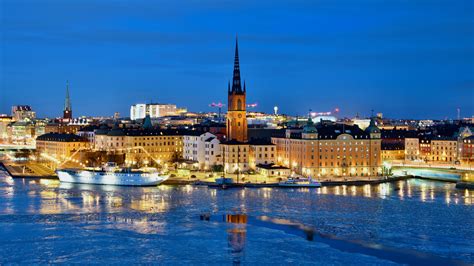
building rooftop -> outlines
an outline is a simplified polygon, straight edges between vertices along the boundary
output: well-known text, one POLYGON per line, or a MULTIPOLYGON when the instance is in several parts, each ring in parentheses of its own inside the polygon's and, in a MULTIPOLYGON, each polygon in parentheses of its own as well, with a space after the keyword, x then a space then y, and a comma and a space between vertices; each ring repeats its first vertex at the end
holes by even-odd
POLYGON ((248 142, 242 142, 235 140, 230 140, 226 141, 223 141, 222 144, 225 145, 248 145, 248 142))
POLYGON ((40 136, 38 136, 36 140, 45 141, 68 142, 87 142, 87 139, 84 138, 74 134, 58 133, 48 133, 40 136))
POLYGON ((247 143, 250 145, 257 146, 261 146, 276 145, 274 144, 269 140, 265 139, 264 139, 253 139, 247 143))

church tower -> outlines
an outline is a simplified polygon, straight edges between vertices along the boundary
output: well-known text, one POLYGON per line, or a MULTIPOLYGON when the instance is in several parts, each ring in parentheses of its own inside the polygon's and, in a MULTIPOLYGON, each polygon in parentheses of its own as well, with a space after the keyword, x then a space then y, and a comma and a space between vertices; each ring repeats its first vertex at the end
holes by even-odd
POLYGON ((69 93, 69 81, 67 81, 66 88, 66 95, 64 108, 63 113, 63 119, 68 119, 68 120, 72 119, 72 111, 70 98, 69 93))
POLYGON ((241 142, 247 142, 247 130, 246 107, 246 90, 245 81, 242 88, 240 75, 240 71, 238 49, 238 42, 236 38, 235 54, 232 87, 228 83, 228 108, 226 124, 227 134, 227 140, 235 140, 241 142))

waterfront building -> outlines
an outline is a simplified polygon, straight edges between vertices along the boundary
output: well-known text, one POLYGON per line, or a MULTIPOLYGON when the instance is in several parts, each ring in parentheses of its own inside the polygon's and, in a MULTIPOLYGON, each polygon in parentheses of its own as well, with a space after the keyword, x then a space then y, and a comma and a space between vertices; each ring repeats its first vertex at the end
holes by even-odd
POLYGON ((11 115, 14 121, 33 120, 36 118, 36 114, 31 107, 32 106, 26 105, 14 105, 16 106, 12 106, 12 108, 11 115))
POLYGON ((465 152, 463 148, 469 148, 468 146, 466 147, 466 143, 464 140, 469 137, 474 135, 474 127, 466 126, 464 126, 459 128, 458 132, 455 133, 454 136, 458 141, 458 150, 459 160, 466 162, 466 155, 469 154, 469 151, 465 152))
POLYGON ((224 163, 224 168, 226 172, 231 173, 237 173, 249 170, 249 158, 250 146, 248 143, 235 140, 231 140, 225 142, 221 144, 221 148, 222 156, 224 163))
POLYGON ((91 146, 87 140, 81 137, 74 134, 56 133, 48 133, 37 137, 36 142, 36 149, 40 155, 40 156, 55 160, 57 162, 61 162, 73 156, 78 152, 82 150, 90 149, 91 146))
POLYGON ((265 177, 271 177, 286 178, 291 175, 291 169, 287 167, 274 164, 261 164, 256 167, 256 171, 265 177))
POLYGON ((431 140, 431 161, 445 163, 454 163, 458 161, 458 143, 456 139, 451 137, 446 137, 438 136, 431 140))
POLYGON ((151 118, 156 118, 168 116, 178 116, 187 112, 187 110, 183 108, 179 108, 174 104, 151 103, 149 104, 135 104, 131 106, 130 111, 130 119, 133 120, 144 119, 147 114, 149 114, 151 118))
POLYGON ((132 165, 149 165, 153 163, 158 164, 174 162, 183 156, 183 136, 187 134, 187 131, 175 130, 164 130, 151 127, 151 122, 145 120, 143 127, 139 129, 130 129, 122 128, 116 123, 112 129, 108 129, 105 125, 95 131, 94 149, 108 152, 116 154, 124 154, 126 163, 132 165))
POLYGON ((205 140, 205 144, 204 165, 204 170, 208 170, 213 168, 215 166, 222 165, 222 157, 220 145, 220 141, 217 136, 212 136, 205 140))
POLYGON ((381 152, 383 162, 387 162, 400 161, 398 162, 404 161, 406 156, 405 145, 405 139, 418 136, 416 131, 411 131, 403 129, 393 128, 395 129, 386 130, 382 129, 381 132, 382 141, 381 142, 381 147, 382 151, 381 152))
POLYGON ((419 161, 421 160, 420 151, 420 142, 418 137, 411 137, 409 138, 405 138, 405 160, 408 161, 419 161))
POLYGON ((288 129, 285 138, 272 138, 272 142, 276 145, 277 157, 277 163, 290 168, 295 173, 307 176, 315 176, 323 178, 328 177, 342 177, 346 178, 362 176, 377 176, 382 174, 381 141, 381 134, 373 119, 369 122, 369 126, 364 130, 360 129, 357 125, 350 125, 330 123, 324 123, 315 125, 309 117, 307 123, 303 129, 288 129))
POLYGON ((219 159, 221 156, 220 147, 220 143, 216 136, 208 132, 204 133, 196 131, 189 131, 188 134, 183 136, 183 156, 185 160, 193 161, 198 164, 198 168, 206 170, 219 163, 219 159))
POLYGON ((473 135, 466 137, 463 139, 461 144, 462 148, 462 152, 460 158, 462 162, 469 165, 473 165, 474 163, 474 135, 473 135))
POLYGON ((249 168, 256 169, 259 165, 263 165, 276 164, 277 160, 276 159, 276 145, 269 140, 262 140, 256 139, 249 142, 249 168))
POLYGON ((459 154, 458 141, 456 138, 452 137, 425 135, 421 135, 417 137, 405 138, 405 161, 423 162, 428 163, 428 162, 441 163, 453 164, 459 162, 459 154))
POLYGON ((8 141, 13 144, 30 145, 34 145, 36 137, 40 135, 44 134, 45 124, 44 120, 31 120, 27 118, 26 119, 14 122, 7 125, 7 129, 8 141))

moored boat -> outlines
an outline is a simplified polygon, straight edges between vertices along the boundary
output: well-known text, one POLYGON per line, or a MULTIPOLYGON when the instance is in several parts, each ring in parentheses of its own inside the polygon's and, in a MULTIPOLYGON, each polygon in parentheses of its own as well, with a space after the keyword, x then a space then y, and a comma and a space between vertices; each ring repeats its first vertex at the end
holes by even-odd
POLYGON ((168 179, 169 175, 161 173, 154 168, 137 169, 137 170, 126 168, 120 168, 113 164, 108 163, 103 169, 60 169, 56 170, 60 182, 88 184, 107 185, 130 186, 156 186, 168 179))
POLYGON ((286 180, 278 183, 279 188, 280 187, 286 187, 305 188, 316 188, 321 187, 321 183, 315 180, 314 180, 310 177, 305 179, 295 178, 290 177, 286 180))

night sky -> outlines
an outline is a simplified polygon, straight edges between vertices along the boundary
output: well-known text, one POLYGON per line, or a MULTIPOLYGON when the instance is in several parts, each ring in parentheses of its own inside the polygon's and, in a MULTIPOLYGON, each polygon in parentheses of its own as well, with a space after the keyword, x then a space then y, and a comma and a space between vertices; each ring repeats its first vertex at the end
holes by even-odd
POLYGON ((70 81, 73 115, 112 115, 117 111, 128 117, 130 104, 149 102, 175 103, 192 111, 210 111, 209 102, 227 101, 227 83, 232 77, 235 37, 238 33, 242 77, 246 80, 249 103, 258 102, 257 111, 271 112, 276 104, 283 113, 303 115, 309 110, 326 111, 339 107, 343 116, 369 115, 371 108, 387 117, 406 118, 456 118, 456 107, 461 107, 462 116, 474 115, 474 5, 472 0, 406 0, 232 1, 164 1, 136 0, 132 1, 72 0, 40 1, 0 0, 1 59, 0 64, 0 113, 9 113, 12 104, 30 104, 41 117, 62 115, 66 80, 70 81))

